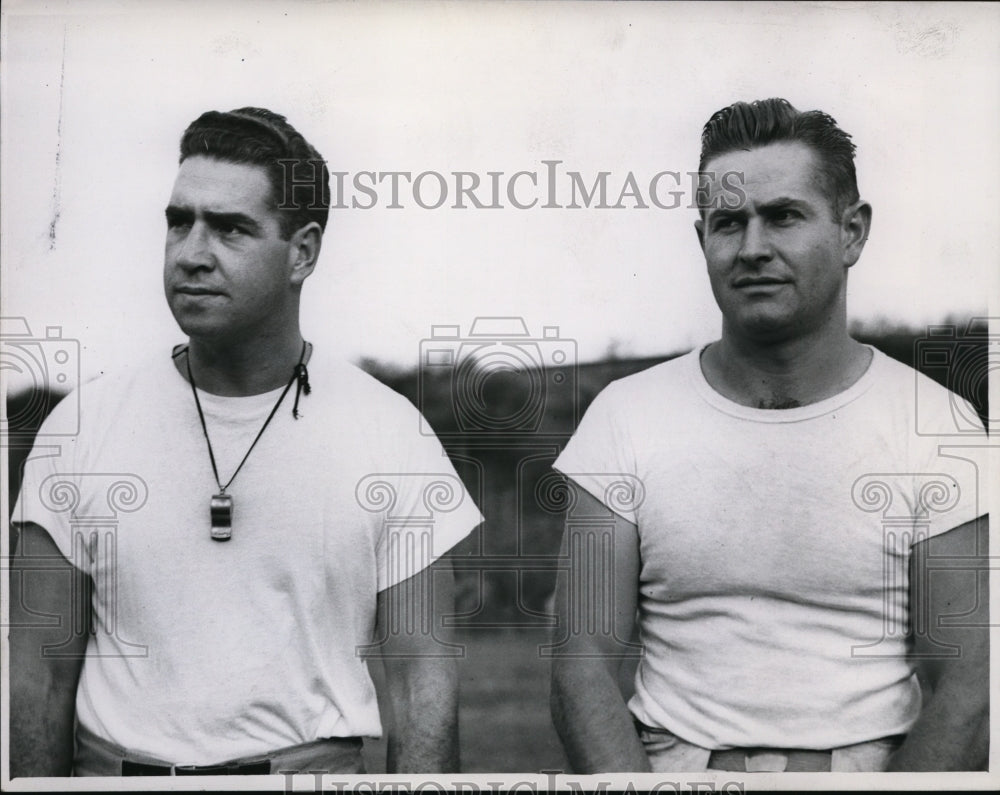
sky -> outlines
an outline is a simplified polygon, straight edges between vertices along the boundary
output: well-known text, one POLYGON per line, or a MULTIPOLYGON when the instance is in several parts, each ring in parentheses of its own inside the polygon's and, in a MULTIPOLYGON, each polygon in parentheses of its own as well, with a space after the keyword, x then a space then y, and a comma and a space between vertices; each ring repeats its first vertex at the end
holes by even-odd
MULTIPOLYGON (((1000 6, 989 4, 772 4, 212 2, 9 2, 3 3, 0 237, 4 334, 62 334, 84 380, 183 341, 162 296, 163 213, 176 171, 179 134, 202 111, 258 105, 283 113, 343 176, 343 208, 333 209, 318 267, 302 295, 304 336, 356 360, 366 356, 409 368, 436 326, 455 326, 466 337, 476 317, 517 319, 533 338, 570 340, 580 361, 681 351, 717 337, 720 323, 693 228, 689 171, 696 170, 701 127, 714 111, 734 101, 782 95, 798 107, 828 111, 854 137, 861 194, 874 205, 873 234, 849 281, 851 319, 921 324, 990 312, 987 296, 1000 296, 997 130, 1000 126, 1000 6), (586 190, 606 171, 607 206, 572 207, 573 171, 586 190), (407 172, 393 206, 390 176, 366 192, 376 179, 363 173, 407 172), (457 179, 481 182, 473 194, 489 209, 457 196, 457 179)), ((8 387, 16 390, 30 375, 9 370, 8 387)))

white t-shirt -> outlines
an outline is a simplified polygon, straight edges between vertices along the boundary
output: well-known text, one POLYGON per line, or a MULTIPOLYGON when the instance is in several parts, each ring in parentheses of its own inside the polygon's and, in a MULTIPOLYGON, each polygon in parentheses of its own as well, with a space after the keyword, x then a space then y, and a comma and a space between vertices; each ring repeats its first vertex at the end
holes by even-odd
POLYGON ((629 707, 639 720, 707 748, 746 747, 829 748, 908 731, 919 711, 920 695, 904 632, 908 615, 908 563, 911 544, 957 526, 986 512, 973 461, 939 454, 940 434, 954 428, 950 392, 875 350, 869 370, 845 392, 811 405, 779 411, 740 406, 717 393, 704 379, 697 351, 610 384, 595 400, 555 466, 614 511, 637 524, 640 544, 639 622, 644 650, 629 707), (915 433, 915 397, 919 392, 921 433, 915 433), (621 494, 634 494, 634 504, 622 504, 621 494), (614 481, 631 484, 631 491, 614 488, 614 481))
MULTIPOLYGON (((234 498, 231 541, 211 540, 210 498, 218 491, 189 383, 176 371, 168 355, 119 377, 103 377, 80 388, 80 435, 49 445, 43 426, 26 469, 14 520, 44 526, 68 560, 94 578, 97 632, 90 640, 77 694, 77 716, 83 725, 108 741, 179 764, 207 764, 332 736, 379 736, 381 729, 374 689, 359 647, 373 642, 377 593, 423 569, 469 533, 482 520, 435 436, 422 434, 419 414, 406 399, 349 364, 326 360, 319 350, 309 365, 312 394, 300 396, 298 421, 292 415, 294 384, 227 492, 234 498)), ((199 393, 222 483, 231 477, 280 395, 280 390, 238 399, 199 393)), ((67 398, 52 413, 76 411, 76 401, 67 398)), ((52 416, 50 427, 66 427, 66 418, 52 416)))

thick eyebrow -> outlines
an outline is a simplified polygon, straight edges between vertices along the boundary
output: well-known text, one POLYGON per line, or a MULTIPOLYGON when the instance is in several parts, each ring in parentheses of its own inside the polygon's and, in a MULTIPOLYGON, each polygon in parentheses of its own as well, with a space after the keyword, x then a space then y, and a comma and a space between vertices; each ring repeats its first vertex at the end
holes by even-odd
POLYGON ((215 228, 230 226, 237 226, 246 229, 251 232, 257 232, 261 229, 259 223, 251 217, 241 213, 235 212, 223 212, 203 211, 203 215, 208 222, 215 228))
POLYGON ((174 205, 168 205, 165 209, 165 216, 168 222, 183 221, 193 219, 194 213, 191 209, 174 205))
POLYGON ((781 210, 790 209, 806 209, 809 203, 790 197, 779 197, 758 206, 758 211, 764 214, 766 214, 781 210))
MULTIPOLYGON (((260 232, 260 224, 250 216, 237 212, 218 212, 205 210, 200 213, 210 225, 215 228, 230 226, 236 226, 244 228, 253 233, 260 232)), ((169 222, 194 220, 196 214, 193 209, 174 205, 168 205, 165 211, 165 216, 169 222)))
POLYGON ((744 204, 737 207, 728 208, 724 207, 714 208, 709 208, 705 216, 705 221, 711 223, 720 219, 734 219, 745 218, 747 214, 744 204))
MULTIPOLYGON (((794 209, 806 212, 809 208, 808 203, 796 198, 781 196, 756 206, 756 212, 761 215, 769 216, 787 209, 794 209)), ((711 208, 706 215, 706 221, 712 221, 718 219, 736 219, 745 218, 747 214, 746 203, 728 209, 727 207, 711 208)))

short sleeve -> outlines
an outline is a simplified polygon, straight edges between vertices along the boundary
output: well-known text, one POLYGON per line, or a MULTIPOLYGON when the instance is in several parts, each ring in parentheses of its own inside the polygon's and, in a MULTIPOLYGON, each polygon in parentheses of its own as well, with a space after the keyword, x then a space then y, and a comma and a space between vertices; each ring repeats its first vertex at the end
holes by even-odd
POLYGON ((572 438, 552 466, 608 508, 634 524, 638 524, 636 511, 642 500, 643 488, 638 470, 636 453, 627 422, 628 414, 617 384, 613 383, 604 389, 590 405, 572 438))
POLYGON ((377 588, 382 591, 402 582, 430 565, 468 535, 483 519, 437 438, 426 430, 418 412, 404 397, 393 395, 395 399, 383 408, 379 420, 378 437, 373 445, 371 470, 357 485, 357 501, 370 513, 376 541, 377 588))
POLYGON ((934 393, 925 390, 920 396, 921 422, 917 429, 923 464, 913 476, 912 503, 917 536, 934 537, 988 513, 989 455, 989 438, 974 408, 961 397, 940 387, 934 393))
POLYGON ((59 402, 49 414, 36 434, 32 449, 24 463, 18 497, 11 518, 15 525, 35 524, 45 529, 64 557, 83 571, 89 571, 89 561, 82 546, 74 543, 71 518, 83 498, 80 477, 85 468, 78 455, 80 437, 61 434, 61 429, 77 423, 76 417, 72 415, 79 411, 79 392, 74 392, 59 402))

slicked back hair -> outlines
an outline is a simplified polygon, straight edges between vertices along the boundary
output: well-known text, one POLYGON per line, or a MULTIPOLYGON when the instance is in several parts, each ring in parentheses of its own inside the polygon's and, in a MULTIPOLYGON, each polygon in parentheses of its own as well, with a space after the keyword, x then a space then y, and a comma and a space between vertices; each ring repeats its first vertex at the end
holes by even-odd
POLYGON ((279 216, 282 236, 286 239, 305 224, 315 221, 325 231, 330 205, 329 172, 320 154, 283 116, 263 108, 247 107, 228 112, 208 111, 190 124, 183 134, 180 143, 180 162, 191 156, 205 156, 232 163, 261 166, 266 169, 272 188, 272 203, 279 216))
POLYGON ((737 102, 714 113, 703 128, 699 170, 704 171, 713 158, 733 151, 753 149, 780 142, 799 142, 809 147, 817 157, 818 176, 824 189, 828 192, 834 219, 838 220, 843 210, 859 199, 854 158, 856 148, 849 134, 840 129, 832 117, 821 111, 799 111, 785 99, 772 98, 750 102, 737 102))

